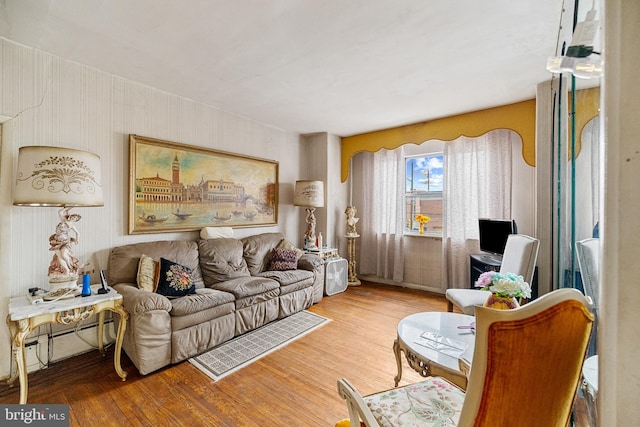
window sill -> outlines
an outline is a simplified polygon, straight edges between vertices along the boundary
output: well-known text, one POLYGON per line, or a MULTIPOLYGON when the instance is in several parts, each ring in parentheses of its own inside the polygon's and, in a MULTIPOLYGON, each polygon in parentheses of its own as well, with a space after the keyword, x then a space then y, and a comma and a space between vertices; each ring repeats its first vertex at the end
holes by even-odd
POLYGON ((426 231, 421 235, 416 231, 404 231, 404 236, 418 237, 422 238, 424 237, 440 239, 443 237, 441 232, 430 231, 426 231))

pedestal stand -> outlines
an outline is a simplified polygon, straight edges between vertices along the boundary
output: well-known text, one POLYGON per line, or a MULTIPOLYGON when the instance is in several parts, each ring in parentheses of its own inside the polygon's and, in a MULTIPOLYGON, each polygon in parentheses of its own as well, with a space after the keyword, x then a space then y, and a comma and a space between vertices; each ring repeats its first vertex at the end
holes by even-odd
POLYGON ((347 240, 348 258, 348 286, 357 286, 361 284, 361 283, 357 276, 356 271, 356 239, 360 236, 356 234, 354 235, 346 235, 347 240))

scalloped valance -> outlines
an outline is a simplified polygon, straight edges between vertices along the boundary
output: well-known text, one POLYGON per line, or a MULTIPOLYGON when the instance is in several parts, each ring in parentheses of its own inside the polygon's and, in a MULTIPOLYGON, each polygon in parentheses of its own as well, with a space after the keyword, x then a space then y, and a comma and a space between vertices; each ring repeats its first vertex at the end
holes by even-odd
MULTIPOLYGON (((341 181, 345 182, 349 175, 349 166, 351 157, 361 151, 375 152, 381 149, 394 149, 408 143, 420 144, 425 141, 432 140, 452 141, 461 136, 474 137, 480 136, 494 129, 509 129, 519 134, 522 140, 522 158, 529 165, 535 167, 536 157, 535 131, 536 125, 536 101, 533 99, 516 103, 404 126, 366 133, 342 138, 341 155, 341 181)), ((576 92, 578 106, 576 116, 576 126, 580 134, 585 124, 599 113, 599 88, 592 88, 576 92)), ((580 142, 577 138, 577 150, 580 151, 580 142)))
POLYGON ((361 151, 375 152, 381 149, 394 149, 408 143, 420 144, 425 141, 432 140, 452 141, 461 136, 474 137, 480 136, 492 130, 501 128, 510 129, 519 134, 522 139, 523 157, 528 164, 535 166, 535 99, 522 102, 443 118, 415 124, 361 134, 353 136, 342 138, 342 154, 341 177, 344 183, 348 177, 350 160, 352 156, 361 151))

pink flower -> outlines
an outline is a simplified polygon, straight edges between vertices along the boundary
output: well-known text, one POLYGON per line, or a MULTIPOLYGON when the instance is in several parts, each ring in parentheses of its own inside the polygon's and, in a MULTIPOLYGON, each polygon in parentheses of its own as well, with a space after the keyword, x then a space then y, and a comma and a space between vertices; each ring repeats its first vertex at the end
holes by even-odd
POLYGON ((475 283, 475 287, 482 288, 488 287, 491 284, 493 276, 497 273, 494 271, 489 271, 481 274, 475 283))

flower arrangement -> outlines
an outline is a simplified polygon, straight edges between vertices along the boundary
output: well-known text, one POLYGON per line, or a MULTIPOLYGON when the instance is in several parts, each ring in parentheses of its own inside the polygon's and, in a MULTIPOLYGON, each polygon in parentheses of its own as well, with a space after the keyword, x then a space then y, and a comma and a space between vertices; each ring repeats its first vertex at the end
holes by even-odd
POLYGON ((415 216, 416 222, 417 220, 420 224, 424 224, 430 221, 430 217, 422 214, 418 214, 415 216))
POLYGON ((416 221, 418 221, 419 225, 419 233, 421 236, 424 232, 424 224, 425 224, 430 221, 430 217, 426 215, 422 214, 417 214, 415 217, 416 221))
POLYGON ((531 298, 531 289, 529 284, 525 282, 522 276, 511 273, 500 273, 493 271, 489 271, 481 274, 475 283, 475 287, 483 288, 481 290, 487 290, 500 297, 507 298, 513 297, 520 298, 531 298))

